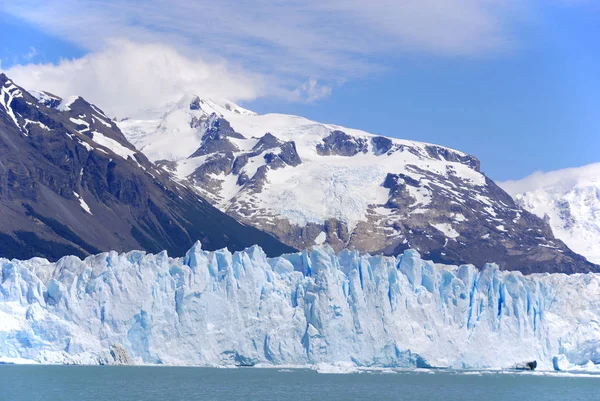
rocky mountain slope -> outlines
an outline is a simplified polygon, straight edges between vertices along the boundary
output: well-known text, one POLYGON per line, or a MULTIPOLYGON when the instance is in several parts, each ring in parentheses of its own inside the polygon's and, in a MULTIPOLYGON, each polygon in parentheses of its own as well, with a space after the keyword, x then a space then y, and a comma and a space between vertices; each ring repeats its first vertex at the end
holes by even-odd
POLYGON ((577 168, 572 168, 545 173, 537 173, 518 181, 510 181, 501 184, 504 189, 514 197, 518 205, 544 219, 550 224, 555 236, 563 241, 574 251, 584 256, 593 263, 600 264, 600 162, 577 168))
POLYGON ((437 262, 457 264, 470 263, 480 266, 491 261, 498 263, 502 269, 517 269, 527 273, 542 271, 579 272, 597 268, 555 238, 547 223, 516 205, 511 197, 480 171, 479 161, 473 156, 440 146, 373 135, 365 132, 312 121, 296 116, 273 114, 259 115, 226 101, 213 101, 189 94, 157 118, 129 119, 118 123, 126 137, 151 160, 173 175, 182 183, 193 186, 200 194, 221 210, 241 221, 272 234, 285 243, 299 249, 325 243, 337 250, 348 248, 374 253, 396 255, 409 248, 417 249, 426 258, 437 262))
POLYGON ((62 99, 44 92, 28 92, 0 73, 0 253, 2 257, 26 259, 37 255, 53 259, 69 254, 84 256, 104 250, 123 250, 140 249, 155 252, 165 249, 173 255, 181 255, 199 238, 210 250, 227 246, 237 250, 260 242, 271 256, 294 250, 271 236, 251 227, 245 226, 216 209, 191 190, 171 180, 168 174, 157 168, 125 138, 117 126, 97 107, 78 97, 62 99))

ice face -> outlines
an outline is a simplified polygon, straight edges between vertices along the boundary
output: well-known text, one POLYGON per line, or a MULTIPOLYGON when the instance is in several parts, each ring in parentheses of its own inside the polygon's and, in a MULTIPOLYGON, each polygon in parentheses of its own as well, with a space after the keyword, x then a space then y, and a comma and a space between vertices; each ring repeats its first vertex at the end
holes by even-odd
POLYGON ((473 266, 444 266, 421 260, 417 252, 410 250, 397 258, 364 255, 348 250, 336 255, 328 246, 269 260, 258 246, 232 254, 225 250, 206 252, 196 243, 183 258, 169 258, 165 251, 154 256, 137 251, 124 254, 104 253, 86 258, 66 257, 54 264, 40 258, 24 261, 0 259, 0 359, 54 363, 99 363, 110 349, 122 345, 136 363, 196 365, 251 365, 256 363, 298 365, 339 364, 390 367, 431 366, 462 368, 505 368, 536 359, 541 369, 591 367, 600 363, 600 274, 577 275, 547 274, 524 276, 517 272, 502 272, 494 265, 486 265, 480 272, 473 266))

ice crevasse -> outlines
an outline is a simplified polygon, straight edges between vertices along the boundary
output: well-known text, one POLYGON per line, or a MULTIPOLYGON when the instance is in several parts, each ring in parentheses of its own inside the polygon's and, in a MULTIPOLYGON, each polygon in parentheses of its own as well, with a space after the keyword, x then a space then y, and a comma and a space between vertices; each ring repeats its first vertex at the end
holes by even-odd
POLYGON ((68 255, 55 263, 36 258, 26 261, 0 259, 0 361, 100 364, 115 346, 137 364, 206 365, 305 365, 342 363, 373 367, 510 368, 523 361, 536 360, 542 369, 595 369, 600 363, 600 274, 540 274, 525 276, 518 272, 504 272, 491 263, 480 271, 473 266, 445 266, 422 260, 412 249, 397 257, 362 255, 355 251, 334 252, 327 246, 270 259, 256 246, 233 254, 226 250, 207 252, 197 242, 183 258, 171 258, 164 252, 155 255, 137 251, 122 254, 104 253, 82 259, 68 255))

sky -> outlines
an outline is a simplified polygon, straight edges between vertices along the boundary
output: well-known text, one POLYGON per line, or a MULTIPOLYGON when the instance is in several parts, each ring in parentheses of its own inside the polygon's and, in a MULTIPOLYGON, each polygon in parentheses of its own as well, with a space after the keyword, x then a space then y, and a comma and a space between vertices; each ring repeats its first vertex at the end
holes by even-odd
POLYGON ((260 113, 274 112, 300 115, 314 120, 360 129, 377 134, 440 144, 472 154, 481 159, 482 171, 497 181, 517 179, 531 174, 600 162, 600 2, 589 0, 408 0, 223 0, 219 1, 109 0, 17 0, 0 3, 0 68, 24 88, 47 90, 61 96, 80 94, 118 119, 145 110, 158 110, 190 91, 202 97, 225 98, 260 113))

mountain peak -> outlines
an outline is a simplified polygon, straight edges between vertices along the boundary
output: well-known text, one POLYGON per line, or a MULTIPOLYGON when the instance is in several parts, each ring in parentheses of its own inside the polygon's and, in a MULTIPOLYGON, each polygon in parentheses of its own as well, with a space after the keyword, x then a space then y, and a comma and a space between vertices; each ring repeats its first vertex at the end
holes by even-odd
POLYGON ((271 233, 283 242, 298 249, 326 243, 335 249, 352 248, 371 253, 397 254, 408 248, 416 249, 435 262, 459 264, 466 262, 481 265, 494 260, 504 269, 520 269, 524 272, 544 271, 554 268, 564 272, 585 271, 591 268, 583 258, 575 254, 553 236, 550 227, 540 219, 520 209, 512 198, 479 170, 479 161, 471 155, 442 146, 374 135, 366 132, 289 115, 243 113, 232 103, 203 99, 193 94, 186 94, 162 119, 151 121, 129 121, 118 123, 124 133, 150 160, 159 161, 181 181, 192 185, 197 192, 223 211, 240 221, 271 233))
POLYGON ((513 195, 518 205, 537 216, 547 220, 557 238, 565 242, 570 248, 584 256, 592 262, 600 264, 600 162, 580 167, 571 168, 543 173, 537 172, 521 180, 501 183, 502 187, 513 195))
POLYGON ((200 97, 190 92, 186 92, 175 104, 170 110, 181 109, 198 110, 200 109, 200 101, 201 101, 200 97))
POLYGON ((255 115, 257 114, 242 107, 231 101, 224 99, 203 98, 191 92, 186 92, 171 108, 169 112, 177 110, 186 110, 202 112, 209 115, 215 113, 220 116, 229 112, 244 115, 255 115))

